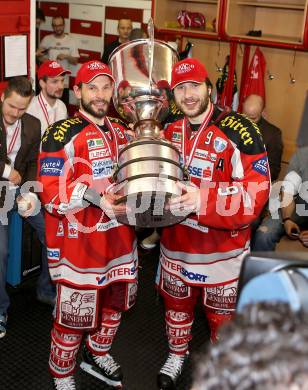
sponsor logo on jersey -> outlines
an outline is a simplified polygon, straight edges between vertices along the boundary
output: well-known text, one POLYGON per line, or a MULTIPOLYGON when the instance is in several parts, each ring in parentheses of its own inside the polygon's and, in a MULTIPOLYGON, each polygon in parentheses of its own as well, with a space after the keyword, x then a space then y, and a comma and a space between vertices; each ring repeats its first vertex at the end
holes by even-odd
POLYGON ((85 135, 88 136, 98 135, 96 131, 88 131, 88 133, 87 131, 85 135))
POLYGON ((193 158, 193 165, 188 166, 188 169, 190 176, 204 180, 211 180, 213 175, 214 162, 203 160, 193 158))
POLYGON ((62 176, 63 174, 64 158, 52 157, 47 157, 40 159, 40 175, 43 176, 62 176))
POLYGON ((87 140, 88 150, 100 148, 104 147, 104 143, 103 139, 99 138, 95 139, 91 139, 87 140))
POLYGON ((93 179, 95 180, 100 179, 105 177, 109 177, 112 175, 113 169, 113 162, 110 158, 106 158, 106 159, 93 160, 92 163, 92 167, 93 179))
POLYGON ((173 310, 169 310, 168 312, 171 319, 178 322, 179 321, 183 321, 188 319, 189 318, 189 314, 184 312, 178 312, 173 310))
POLYGON ((114 129, 117 133, 120 139, 124 139, 125 138, 123 133, 121 131, 119 127, 115 126, 113 127, 114 129))
POLYGON ((96 225, 96 229, 98 232, 102 232, 107 231, 110 229, 117 227, 120 225, 116 220, 110 220, 110 221, 103 223, 99 223, 96 225))
POLYGON ((102 285, 105 281, 122 278, 125 279, 125 277, 133 275, 132 270, 131 268, 123 267, 119 268, 118 268, 108 271, 107 274, 101 277, 98 277, 96 278, 97 282, 98 285, 102 285))
POLYGON ((47 248, 47 258, 50 260, 54 260, 58 261, 60 258, 60 249, 56 248, 47 248))
POLYGON ((91 160, 106 157, 108 154, 109 153, 107 148, 103 148, 105 149, 99 149, 91 151, 89 151, 89 159, 91 160))
POLYGON ((181 224, 189 227, 193 229, 195 229, 204 233, 208 233, 209 230, 208 227, 200 225, 199 226, 198 220, 195 220, 190 218, 186 218, 185 220, 181 222, 181 224))
POLYGON ((173 132, 172 135, 172 141, 175 142, 180 142, 181 140, 181 133, 179 132, 173 132))
POLYGON ((197 157, 201 158, 202 159, 206 159, 204 160, 208 159, 209 152, 207 150, 197 149, 196 150, 194 156, 197 157))
POLYGON ((217 159, 217 154, 213 153, 210 153, 210 160, 212 161, 216 161, 217 159))
POLYGON ((68 226, 68 238, 78 238, 78 224, 76 223, 69 223, 68 226))
POLYGON ((182 267, 181 269, 181 273, 184 277, 190 279, 188 280, 199 281, 203 283, 204 283, 208 277, 207 275, 196 273, 189 271, 182 267))
POLYGON ((219 286, 212 288, 206 288, 206 305, 209 306, 216 308, 223 309, 233 309, 236 302, 237 293, 237 289, 236 287, 231 285, 232 286, 219 286))
POLYGON ((259 128, 250 121, 249 120, 250 126, 245 124, 241 121, 245 118, 240 116, 235 117, 234 115, 230 115, 226 117, 220 122, 220 126, 228 128, 239 133, 240 137, 244 144, 245 145, 251 145, 254 143, 253 139, 251 135, 251 130, 253 130, 249 127, 252 125, 259 135, 261 133, 260 132, 259 128))
POLYGON ((220 137, 216 137, 213 142, 214 148, 217 153, 221 153, 222 152, 226 149, 227 145, 227 141, 220 137))
POLYGON ((179 278, 175 276, 163 271, 162 276, 162 289, 170 296, 182 299, 190 296, 190 290, 189 286, 185 285, 179 278))
POLYGON ((65 138, 67 132, 73 125, 82 123, 82 120, 79 118, 69 118, 58 125, 54 126, 53 125, 48 127, 45 132, 43 136, 42 141, 43 143, 47 141, 50 130, 53 129, 54 131, 52 135, 53 135, 53 137, 56 141, 63 142, 65 138))
POLYGON ((92 328, 96 325, 97 303, 97 297, 98 293, 97 290, 80 290, 61 285, 58 290, 58 298, 57 313, 58 323, 67 327, 77 329, 92 328))
POLYGON ((61 237, 64 236, 64 229, 63 222, 61 221, 59 221, 58 227, 56 235, 57 237, 61 237))
POLYGON ((194 281, 201 282, 201 283, 206 281, 207 280, 209 276, 207 275, 192 272, 185 269, 181 264, 177 264, 163 256, 161 258, 162 265, 166 268, 181 274, 182 275, 187 279, 194 281))
POLYGON ((267 176, 268 172, 268 159, 265 157, 262 158, 253 162, 252 165, 253 166, 253 170, 264 176, 267 176))

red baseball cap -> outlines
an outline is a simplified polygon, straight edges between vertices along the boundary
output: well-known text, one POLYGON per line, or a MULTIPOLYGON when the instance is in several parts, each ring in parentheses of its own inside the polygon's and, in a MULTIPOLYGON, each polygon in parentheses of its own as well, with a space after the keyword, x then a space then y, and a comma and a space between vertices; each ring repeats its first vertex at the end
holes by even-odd
POLYGON ((208 76, 208 72, 202 63, 201 63, 196 59, 192 58, 188 58, 178 62, 174 65, 172 69, 171 82, 171 89, 174 89, 178 85, 185 82, 192 82, 201 84, 205 81, 208 76))
POLYGON ((71 74, 71 71, 67 70, 66 70, 57 62, 48 60, 41 64, 37 72, 38 80, 39 80, 45 76, 50 77, 56 77, 60 75, 69 74, 71 74))
POLYGON ((79 85, 81 83, 87 83, 91 82, 94 78, 100 75, 105 75, 109 77, 114 81, 114 79, 111 71, 109 67, 105 64, 99 61, 90 61, 88 62, 83 64, 78 71, 75 80, 75 85, 79 85))

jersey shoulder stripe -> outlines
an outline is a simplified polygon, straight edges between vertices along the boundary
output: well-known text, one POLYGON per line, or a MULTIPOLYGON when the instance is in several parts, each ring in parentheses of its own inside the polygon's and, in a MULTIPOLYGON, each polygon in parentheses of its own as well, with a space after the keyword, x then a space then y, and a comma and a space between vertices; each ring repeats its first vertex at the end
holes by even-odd
POLYGON ((42 137, 42 151, 49 152, 55 152, 60 150, 76 135, 80 133, 83 129, 89 125, 89 122, 79 116, 74 117, 63 120, 58 121, 53 124, 47 128, 42 137))
POLYGON ((237 147, 241 152, 250 155, 261 154, 265 152, 265 148, 261 133, 259 127, 247 117, 241 114, 232 111, 221 119, 216 125, 237 147))

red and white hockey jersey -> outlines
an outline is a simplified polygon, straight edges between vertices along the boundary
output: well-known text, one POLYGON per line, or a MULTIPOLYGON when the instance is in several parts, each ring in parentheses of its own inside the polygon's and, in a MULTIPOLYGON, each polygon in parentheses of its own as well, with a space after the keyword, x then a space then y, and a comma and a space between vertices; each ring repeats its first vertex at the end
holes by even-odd
POLYGON ((76 286, 102 288, 115 281, 127 281, 132 282, 136 280, 138 258, 134 231, 132 227, 126 226, 108 218, 100 208, 88 203, 83 200, 83 195, 88 188, 95 189, 99 194, 103 194, 112 182, 113 165, 117 160, 118 150, 126 144, 124 129, 119 123, 111 122, 106 116, 104 126, 100 127, 88 120, 85 116, 79 116, 57 122, 48 128, 44 134, 39 158, 38 179, 43 185, 41 199, 46 209, 46 235, 49 267, 52 279, 57 282, 63 282, 76 286))
POLYGON ((248 252, 250 243, 250 229, 249 225, 261 212, 268 199, 270 187, 270 177, 266 151, 258 127, 247 118, 234 112, 223 115, 219 114, 216 109, 208 125, 202 124, 194 136, 190 138, 191 131, 186 118, 182 119, 168 126, 165 132, 165 137, 173 143, 181 152, 183 159, 188 168, 191 182, 201 189, 201 208, 198 214, 190 214, 183 222, 163 229, 161 240, 161 258, 158 279, 160 278, 161 268, 167 272, 177 276, 187 284, 199 286, 221 285, 237 280, 243 256, 248 252), (216 123, 214 118, 220 115, 220 119, 216 123))

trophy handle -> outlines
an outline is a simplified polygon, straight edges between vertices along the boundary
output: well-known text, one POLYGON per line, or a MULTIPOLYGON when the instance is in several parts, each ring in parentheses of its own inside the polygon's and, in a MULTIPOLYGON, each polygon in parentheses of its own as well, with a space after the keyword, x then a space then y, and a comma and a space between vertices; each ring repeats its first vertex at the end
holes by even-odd
POLYGON ((154 23, 152 18, 150 18, 148 22, 148 27, 147 27, 149 39, 149 56, 148 60, 149 66, 148 65, 149 73, 149 83, 150 89, 152 86, 152 81, 153 83, 152 76, 153 67, 154 53, 154 23))

